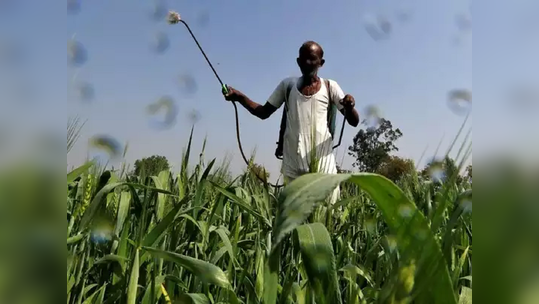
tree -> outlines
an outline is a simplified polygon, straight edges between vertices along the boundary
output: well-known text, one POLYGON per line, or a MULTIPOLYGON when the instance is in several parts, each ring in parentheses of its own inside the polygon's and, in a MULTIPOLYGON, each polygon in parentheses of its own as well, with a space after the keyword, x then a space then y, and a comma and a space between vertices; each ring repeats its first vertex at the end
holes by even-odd
POLYGON ((134 166, 134 174, 138 176, 144 175, 145 176, 154 176, 158 175, 161 171, 170 169, 169 163, 166 157, 157 155, 153 155, 153 156, 136 160, 134 166))
POLYGON ((361 129, 353 139, 353 145, 349 147, 349 155, 355 157, 356 161, 354 162, 353 166, 358 168, 362 172, 376 172, 385 159, 389 157, 391 152, 399 150, 395 144, 395 142, 403 135, 399 128, 393 129, 392 123, 388 120, 382 118, 378 127, 376 128, 361 129))
POLYGON ((471 181, 472 177, 472 165, 469 165, 466 170, 467 174, 467 176, 471 181))
POLYGON ((388 156, 382 163, 379 167, 376 173, 382 175, 395 182, 399 181, 402 177, 409 173, 414 172, 415 168, 414 160, 401 158, 397 156, 388 156))

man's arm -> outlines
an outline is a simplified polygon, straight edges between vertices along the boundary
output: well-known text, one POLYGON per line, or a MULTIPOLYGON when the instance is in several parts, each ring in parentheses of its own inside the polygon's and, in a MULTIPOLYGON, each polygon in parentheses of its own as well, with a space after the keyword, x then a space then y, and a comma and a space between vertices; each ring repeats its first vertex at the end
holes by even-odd
POLYGON ((242 94, 242 95, 237 101, 253 115, 263 120, 264 120, 270 117, 277 109, 277 108, 272 105, 268 102, 267 102, 263 105, 261 105, 253 101, 248 97, 246 95, 242 94))
POLYGON ((228 87, 228 94, 225 95, 225 99, 230 101, 234 101, 238 102, 253 115, 263 120, 269 118, 285 101, 286 83, 283 79, 279 84, 269 98, 267 102, 263 105, 255 102, 241 92, 231 87, 228 87))

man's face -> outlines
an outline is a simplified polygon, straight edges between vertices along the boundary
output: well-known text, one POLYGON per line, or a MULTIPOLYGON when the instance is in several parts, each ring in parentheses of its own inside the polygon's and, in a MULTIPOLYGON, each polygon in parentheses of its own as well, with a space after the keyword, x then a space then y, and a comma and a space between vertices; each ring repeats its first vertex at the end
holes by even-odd
POLYGON ((321 58, 320 53, 320 49, 314 45, 307 48, 301 50, 298 58, 297 59, 297 63, 304 77, 305 76, 313 76, 317 74, 318 70, 324 63, 324 59, 321 58))

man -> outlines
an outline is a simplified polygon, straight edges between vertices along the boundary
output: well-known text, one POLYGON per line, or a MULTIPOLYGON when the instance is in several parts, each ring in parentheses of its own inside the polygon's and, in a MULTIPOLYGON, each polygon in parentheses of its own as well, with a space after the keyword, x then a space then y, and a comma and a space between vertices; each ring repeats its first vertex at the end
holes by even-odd
MULTIPOLYGON (((283 157, 282 172, 287 183, 302 175, 313 171, 313 163, 317 172, 333 174, 337 173, 335 157, 333 153, 333 143, 327 123, 327 113, 329 102, 333 102, 351 126, 356 127, 359 123, 359 115, 355 108, 355 100, 350 94, 345 95, 339 85, 335 81, 329 80, 329 88, 325 86, 326 81, 318 77, 318 70, 325 64, 323 48, 315 41, 307 41, 300 47, 297 63, 302 73, 302 77, 292 77, 282 80, 264 105, 258 104, 241 92, 228 86, 228 92, 225 96, 225 100, 238 102, 253 115, 263 120, 268 118, 282 105, 286 102, 286 129, 283 139, 283 157), (285 95, 290 91, 289 97, 285 95), (292 87, 291 91, 286 89, 292 87)), ((335 202, 339 194, 337 188, 331 200, 335 202)))

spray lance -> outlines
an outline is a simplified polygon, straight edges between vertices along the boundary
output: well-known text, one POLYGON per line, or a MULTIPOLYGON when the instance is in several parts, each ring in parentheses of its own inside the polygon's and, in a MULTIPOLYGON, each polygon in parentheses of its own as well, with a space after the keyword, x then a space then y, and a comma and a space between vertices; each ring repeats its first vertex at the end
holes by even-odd
MULTIPOLYGON (((189 26, 181 17, 178 12, 170 11, 168 15, 168 24, 176 24, 181 23, 185 26, 201 52, 221 86, 222 95, 226 95, 228 93, 228 89, 227 85, 223 82, 199 43, 189 26)), ((243 159, 246 164, 248 168, 252 169, 250 163, 245 154, 243 148, 240 135, 239 118, 237 106, 235 102, 231 102, 234 107, 235 114, 236 134, 239 149, 243 159)), ((261 181, 268 184, 273 187, 278 188, 283 187, 283 184, 279 185, 269 183, 257 174, 253 172, 256 177, 261 181)))
MULTIPOLYGON (((168 24, 176 24, 181 23, 185 26, 201 52, 212 71, 219 82, 221 86, 222 95, 226 95, 228 93, 228 89, 227 85, 223 82, 215 69, 213 65, 205 53, 197 39, 187 23, 181 18, 180 14, 174 11, 169 11, 168 18, 168 24)), ((236 134, 239 149, 243 159, 247 166, 252 169, 249 161, 245 155, 241 141, 240 132, 238 111, 237 107, 236 102, 231 102, 234 107, 235 114, 236 134)), ((266 183, 273 187, 278 188, 283 187, 283 184, 278 185, 269 183, 257 174, 253 172, 255 176, 257 176, 259 180, 266 184, 266 183)), ((343 120, 343 126, 341 130, 339 141, 337 145, 333 147, 333 149, 337 148, 341 143, 343 135, 345 120, 343 120)))

